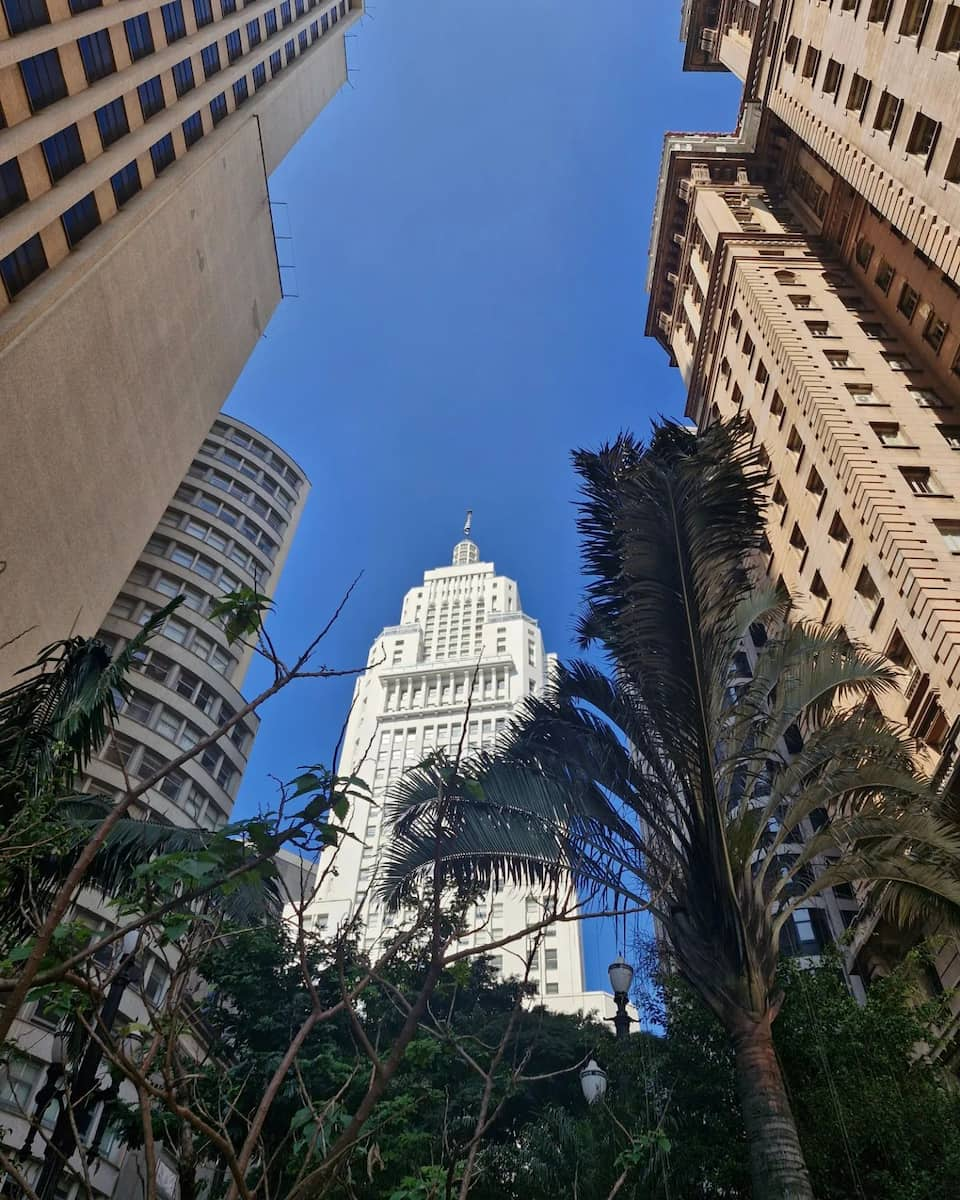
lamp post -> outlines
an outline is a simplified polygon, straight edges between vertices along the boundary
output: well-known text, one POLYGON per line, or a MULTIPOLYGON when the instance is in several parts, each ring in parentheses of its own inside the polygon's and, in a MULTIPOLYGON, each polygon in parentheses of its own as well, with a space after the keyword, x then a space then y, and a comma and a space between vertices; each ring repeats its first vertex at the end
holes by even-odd
MULTIPOLYGON (((53 1054, 46 1081, 37 1096, 36 1109, 39 1119, 53 1098, 58 1102, 58 1116, 45 1149, 41 1169, 33 1188, 39 1200, 53 1200, 65 1167, 77 1147, 76 1130, 83 1131, 95 1105, 104 1095, 97 1078, 104 1053, 97 1040, 90 1037, 74 1073, 65 1062, 65 1039, 59 1034, 54 1040, 53 1054)), ((122 941, 122 958, 94 1025, 102 1035, 110 1031, 117 1017, 123 994, 134 978, 136 967, 135 955, 137 935, 128 933, 122 941)), ((29 1132, 20 1153, 21 1158, 29 1156, 37 1131, 35 1126, 29 1132)))
POLYGON ((622 1040, 628 1037, 632 1020, 627 1011, 627 1007, 630 987, 634 976, 634 970, 621 955, 608 967, 608 974, 613 992, 616 1006, 616 1015, 612 1018, 617 1039, 622 1040))
POLYGON ((604 1099, 607 1087, 607 1074, 592 1057, 587 1064, 580 1072, 580 1081, 583 1094, 588 1104, 592 1105, 604 1099))

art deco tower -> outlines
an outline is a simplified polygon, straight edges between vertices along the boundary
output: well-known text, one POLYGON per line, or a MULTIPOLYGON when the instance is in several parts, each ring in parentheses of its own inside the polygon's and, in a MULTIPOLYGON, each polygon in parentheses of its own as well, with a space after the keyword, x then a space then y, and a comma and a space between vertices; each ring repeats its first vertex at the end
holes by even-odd
MULTIPOLYGON (((332 930, 353 913, 370 885, 384 836, 382 804, 387 788, 407 769, 438 749, 454 756, 463 737, 464 752, 491 747, 521 699, 544 689, 553 656, 545 653, 539 624, 522 610, 516 581, 497 574, 493 563, 481 562, 477 545, 469 537, 469 518, 464 539, 455 546, 451 566, 430 570, 403 600, 400 624, 385 628, 371 647, 367 671, 357 682, 338 773, 359 775, 370 785, 375 803, 357 802, 350 813, 350 828, 358 841, 346 840, 337 855, 337 874, 326 879, 309 915, 309 925, 319 931, 332 930)), ((549 929, 540 944, 533 974, 542 1002, 560 1010, 608 1009, 603 993, 585 993, 579 924, 566 922, 549 929)), ((486 922, 473 941, 478 945, 523 929, 542 914, 541 897, 506 888, 493 892, 476 908, 477 923, 486 922)), ((394 921, 393 915, 373 903, 365 917, 366 947, 372 948, 394 921)), ((527 943, 520 941, 495 953, 495 963, 504 975, 522 974, 527 943)))

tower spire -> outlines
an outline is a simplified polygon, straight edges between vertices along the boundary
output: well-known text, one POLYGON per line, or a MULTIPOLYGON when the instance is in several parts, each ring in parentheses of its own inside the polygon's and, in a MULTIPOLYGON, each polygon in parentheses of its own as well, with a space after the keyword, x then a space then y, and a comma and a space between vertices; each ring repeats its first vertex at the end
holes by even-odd
POLYGON ((453 566, 470 565, 479 561, 479 550, 477 546, 471 539, 473 511, 472 509, 467 511, 463 530, 464 538, 453 548, 453 566))

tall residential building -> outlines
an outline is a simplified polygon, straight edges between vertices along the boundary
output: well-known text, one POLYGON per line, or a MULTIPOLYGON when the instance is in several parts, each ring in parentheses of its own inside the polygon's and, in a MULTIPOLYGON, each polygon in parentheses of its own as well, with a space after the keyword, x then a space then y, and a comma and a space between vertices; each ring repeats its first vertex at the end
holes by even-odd
MULTIPOLYGON (((147 618, 178 594, 186 599, 141 657, 133 693, 120 715, 117 735, 90 764, 83 790, 109 795, 125 789, 120 760, 133 782, 144 779, 205 737, 245 703, 239 690, 253 651, 228 645, 221 626, 206 615, 213 602, 242 583, 270 596, 274 591, 310 488, 303 471, 285 452, 246 424, 225 416, 216 420, 105 620, 99 636, 114 649, 132 637, 147 618)), ((166 777, 137 810, 179 825, 217 829, 228 821, 257 728, 257 718, 249 715, 222 740, 166 777)), ((12 1033, 25 1055, 0 1069, 0 1122, 6 1147, 21 1147, 51 1060, 57 1025, 40 1002, 29 1005, 12 1033)), ((90 1171, 94 1195, 130 1200, 143 1194, 141 1157, 109 1132, 90 1171)), ((169 980, 174 948, 161 953, 143 953, 122 1002, 120 1021, 144 1020, 144 1004, 160 1004, 169 980)), ((106 927, 111 918, 96 895, 83 893, 77 906, 91 927, 106 927)), ((293 855, 281 854, 277 863, 293 884, 302 865, 293 855)), ((101 1105, 83 1127, 89 1140, 100 1125, 101 1105)), ((88 1193, 64 1177, 63 1198, 88 1193)), ((172 1178, 168 1163, 160 1164, 157 1183, 172 1178)), ((49 1109, 44 1124, 49 1135, 55 1113, 49 1109)), ((38 1136, 33 1151, 42 1155, 43 1143, 38 1136)), ((36 1179, 39 1162, 27 1168, 36 1179)))
MULTIPOLYGON (((356 840, 346 840, 337 852, 336 871, 324 880, 308 916, 308 928, 332 931, 356 913, 371 885, 385 836, 383 813, 387 790, 403 772, 439 749, 453 758, 462 742, 464 753, 491 747, 521 700, 544 689, 554 656, 546 654, 537 621, 523 612, 516 582, 496 573, 493 563, 481 562, 477 545, 469 537, 469 520, 464 539, 454 547, 452 566, 426 571, 422 583, 405 594, 399 625, 385 628, 370 648, 367 671, 357 680, 338 771, 343 776, 357 775, 370 785, 372 800, 355 802, 347 823, 356 840)), ((562 1011, 599 1009, 607 1016, 610 1005, 603 993, 585 994, 580 928, 576 922, 562 922, 548 929, 538 949, 531 974, 543 1003, 562 1011)), ((477 932, 468 941, 480 946, 542 919, 544 896, 506 887, 492 892, 471 913, 477 932)), ((365 946, 368 950, 389 933, 398 918, 374 902, 364 913, 365 946)), ((494 952, 495 965, 505 976, 522 975, 528 945, 522 940, 494 952)))
MULTIPOLYGON (((0 15, 0 438, 0 648, 0 683, 50 640, 96 630, 282 296, 267 178, 347 78, 345 34, 360 20, 364 0, 169 0, 122 0, 3 0, 0 15)), ((322 209, 335 222, 336 200, 322 209)))
MULTIPOLYGON (((960 250, 960 187, 953 164, 960 125, 957 6, 938 2, 730 3, 690 0, 683 12, 687 65, 696 70, 728 65, 746 84, 737 133, 666 135, 651 241, 647 332, 661 342, 688 386, 686 414, 701 425, 740 413, 773 470, 767 565, 809 617, 837 623, 903 668, 902 689, 881 701, 891 717, 907 724, 940 788, 960 789, 960 250)), ((960 979, 960 961, 953 946, 940 955, 941 978, 952 986, 960 979)))

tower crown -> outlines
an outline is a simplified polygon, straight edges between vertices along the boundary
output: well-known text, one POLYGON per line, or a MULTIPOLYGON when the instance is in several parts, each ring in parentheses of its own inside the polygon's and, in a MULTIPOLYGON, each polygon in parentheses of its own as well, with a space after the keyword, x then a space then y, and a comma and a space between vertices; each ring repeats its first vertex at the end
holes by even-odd
POLYGON ((479 550, 477 545, 471 540, 470 536, 472 525, 472 510, 468 510, 463 531, 465 538, 456 544, 453 551, 452 564, 456 566, 471 565, 479 561, 479 550))

